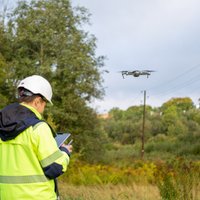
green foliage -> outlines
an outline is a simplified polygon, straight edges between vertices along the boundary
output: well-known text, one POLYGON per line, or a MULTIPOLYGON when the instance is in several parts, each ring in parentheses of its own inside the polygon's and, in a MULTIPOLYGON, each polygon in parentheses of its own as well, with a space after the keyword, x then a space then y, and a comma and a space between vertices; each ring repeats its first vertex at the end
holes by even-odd
POLYGON ((191 199, 197 199, 198 194, 198 190, 200 186, 200 166, 198 162, 193 162, 185 160, 178 158, 165 162, 158 161, 154 162, 133 160, 132 162, 132 166, 124 166, 102 165, 89 165, 85 163, 81 163, 76 161, 71 163, 68 173, 63 175, 60 180, 69 182, 67 184, 84 185, 94 185, 117 184, 122 184, 129 185, 134 183, 143 184, 143 185, 148 183, 155 184, 158 186, 162 198, 168 200, 175 199, 179 200, 184 199, 186 200, 191 199))
POLYGON ((117 166, 126 166, 126 165, 130 166, 133 160, 133 159, 138 157, 139 151, 136 145, 122 145, 119 143, 114 143, 111 148, 110 146, 109 149, 107 149, 104 156, 101 161, 101 163, 106 164, 117 166))
POLYGON ((45 117, 50 120, 54 126, 59 131, 69 131, 74 135, 76 150, 81 152, 85 159, 90 157, 86 155, 96 155, 97 150, 100 158, 103 153, 102 141, 104 137, 99 125, 96 114, 88 105, 92 99, 102 97, 104 93, 102 85, 102 73, 101 68, 104 64, 104 56, 95 56, 96 44, 96 38, 81 29, 82 25, 89 22, 89 15, 86 9, 82 8, 72 8, 70 0, 37 0, 27 1, 23 0, 18 2, 16 8, 8 15, 6 25, 0 20, 0 99, 1 97, 0 108, 15 100, 15 89, 18 81, 27 76, 34 74, 38 74, 43 76, 51 82, 53 87, 53 99, 54 107, 48 107, 45 117), (98 146, 94 145, 97 140, 98 146))
POLYGON ((156 171, 156 166, 155 164, 151 162, 147 162, 135 161, 133 162, 133 166, 129 166, 123 167, 125 166, 102 165, 98 164, 99 165, 94 165, 83 163, 82 163, 75 161, 76 162, 72 162, 69 168, 67 173, 61 176, 60 179, 63 181, 68 180, 66 181, 70 184, 81 185, 92 185, 115 184, 132 184, 133 182, 140 183, 154 182, 154 174, 156 171))
POLYGON ((178 139, 177 147, 178 145, 179 147, 177 153, 179 156, 186 157, 192 157, 194 159, 196 156, 196 159, 199 159, 200 155, 200 145, 199 147, 200 141, 200 135, 199 133, 197 134, 189 134, 185 136, 180 136, 178 139))
POLYGON ((13 74, 12 68, 11 67, 13 63, 12 58, 12 41, 9 34, 7 34, 5 25, 4 25, 3 21, 0 20, 0 100, 1 98, 0 104, 0 108, 1 108, 7 104, 9 102, 13 102, 14 100, 15 88, 14 90, 13 85, 15 85, 16 79, 12 76, 13 74), (11 95, 12 93, 12 97, 11 95))
POLYGON ((175 106, 177 109, 178 110, 181 112, 190 110, 190 109, 194 108, 194 105, 191 99, 192 98, 186 97, 184 98, 173 98, 166 102, 161 106, 161 110, 165 111, 167 109, 172 106, 175 106))
POLYGON ((149 159, 156 159, 160 158, 165 160, 169 158, 175 158, 173 157, 180 156, 186 158, 190 160, 198 160, 200 157, 200 150, 199 145, 200 139, 199 134, 190 134, 192 133, 185 135, 181 135, 177 137, 172 136, 174 137, 163 135, 165 134, 160 134, 154 137, 150 138, 150 140, 146 143, 145 147, 145 151, 149 159))
POLYGON ((163 178, 163 183, 158 186, 161 195, 163 200, 177 200, 178 196, 178 193, 174 187, 172 178, 169 176, 167 176, 163 178))
MULTIPOLYGON (((199 159, 199 138, 200 126, 199 122, 200 116, 200 110, 194 107, 193 104, 189 98, 176 98, 165 103, 159 108, 152 108, 148 105, 146 110, 145 131, 145 147, 146 157, 151 159, 155 158, 159 158, 167 159, 170 157, 181 156, 193 159, 199 159)), ((133 106, 124 111, 117 108, 112 109, 109 113, 109 118, 102 121, 102 126, 105 131, 112 140, 113 142, 117 142, 123 144, 135 144, 139 140, 141 144, 142 122, 143 113, 142 110, 143 106, 133 106)), ((107 155, 112 155, 110 150, 111 153, 107 155)), ((140 151, 138 148, 138 152, 140 151)))
POLYGON ((176 135, 180 133, 181 133, 182 129, 181 131, 181 127, 182 125, 180 119, 179 121, 179 116, 177 111, 177 107, 175 105, 171 105, 173 106, 170 106, 166 109, 165 110, 163 114, 162 119, 163 129, 167 135, 176 135))
POLYGON ((189 200, 198 199, 198 195, 200 175, 200 167, 198 163, 190 162, 187 161, 182 159, 176 158, 178 159, 172 160, 164 165, 160 166, 156 174, 157 178, 157 184, 161 195, 163 200, 189 200))
POLYGON ((168 139, 167 140, 156 142, 150 142, 146 145, 145 150, 148 153, 153 152, 153 151, 161 153, 161 152, 165 153, 170 152, 170 153, 174 152, 174 154, 176 149, 175 142, 175 141, 168 139))
MULTIPOLYGON (((105 132, 107 132, 109 137, 113 139, 113 141, 115 141, 119 142, 123 144, 134 144, 141 134, 142 126, 141 128, 142 123, 142 119, 143 107, 141 106, 134 106, 129 108, 125 111, 123 111, 117 108, 114 108, 109 112, 110 118, 105 120, 103 123, 103 125, 105 132)), ((146 129, 149 131, 151 129, 151 125, 149 121, 147 119, 146 125, 146 129)), ((152 108, 149 106, 147 106, 147 113, 148 111, 149 113, 152 108)))

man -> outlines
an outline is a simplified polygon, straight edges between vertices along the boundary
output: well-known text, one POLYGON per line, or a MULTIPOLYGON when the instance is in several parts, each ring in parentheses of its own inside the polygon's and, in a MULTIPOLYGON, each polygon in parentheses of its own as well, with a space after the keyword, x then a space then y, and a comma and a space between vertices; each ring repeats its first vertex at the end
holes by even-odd
POLYGON ((0 112, 0 200, 56 200, 57 196, 55 190, 55 179, 63 173, 65 172, 69 163, 69 157, 72 150, 72 145, 64 145, 59 149, 53 135, 52 129, 50 127, 42 118, 42 114, 45 108, 47 102, 51 103, 52 93, 52 89, 50 83, 42 77, 37 75, 33 75, 26 78, 19 83, 18 87, 18 95, 19 103, 15 103, 7 106, 2 110, 0 112))

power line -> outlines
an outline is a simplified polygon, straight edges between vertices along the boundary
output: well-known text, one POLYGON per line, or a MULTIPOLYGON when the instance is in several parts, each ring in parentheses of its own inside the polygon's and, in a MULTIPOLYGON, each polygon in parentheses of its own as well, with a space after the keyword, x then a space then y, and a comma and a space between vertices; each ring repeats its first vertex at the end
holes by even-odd
POLYGON ((200 64, 196 65, 190 68, 177 76, 171 79, 166 82, 163 83, 159 85, 148 89, 149 90, 153 90, 159 88, 163 86, 168 85, 174 82, 175 80, 176 82, 178 78, 179 79, 183 77, 185 76, 183 75, 188 75, 188 73, 190 73, 196 69, 197 68, 199 68, 200 70, 200 64))
POLYGON ((199 76, 200 78, 200 74, 199 74, 195 76, 186 81, 187 82, 182 83, 182 82, 177 84, 172 87, 165 90, 164 90, 158 94, 154 94, 157 96, 159 96, 165 94, 170 94, 175 92, 176 91, 182 90, 182 89, 187 87, 195 83, 196 82, 200 81, 199 76))

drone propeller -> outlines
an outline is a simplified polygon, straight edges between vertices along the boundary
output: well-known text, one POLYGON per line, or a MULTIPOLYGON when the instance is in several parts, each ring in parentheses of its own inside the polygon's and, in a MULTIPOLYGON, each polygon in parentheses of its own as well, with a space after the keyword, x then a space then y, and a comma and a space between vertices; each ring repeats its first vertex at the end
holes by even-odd
POLYGON ((155 70, 144 70, 142 71, 151 72, 155 72, 155 70))
POLYGON ((122 70, 124 71, 119 71, 122 75, 122 76, 124 80, 124 75, 128 75, 128 71, 126 71, 122 70))
POLYGON ((124 73, 129 72, 126 70, 121 70, 123 71, 119 71, 117 72, 124 73))

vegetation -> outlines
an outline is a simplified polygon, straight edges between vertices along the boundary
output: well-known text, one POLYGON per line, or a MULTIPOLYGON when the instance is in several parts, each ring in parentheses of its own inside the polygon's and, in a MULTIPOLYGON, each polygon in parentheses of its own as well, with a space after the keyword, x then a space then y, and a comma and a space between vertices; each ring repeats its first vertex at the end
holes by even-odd
MULTIPOLYGON (((147 107, 147 121, 145 129, 145 155, 144 160, 140 160, 141 150, 141 136, 140 138, 142 123, 142 106, 134 106, 127 109, 126 111, 114 108, 110 111, 107 119, 101 119, 102 131, 107 134, 108 140, 105 146, 106 150, 104 156, 98 164, 90 164, 81 162, 77 157, 73 159, 67 174, 63 175, 60 181, 70 183, 65 187, 70 187, 70 185, 74 185, 87 187, 89 191, 96 190, 104 188, 105 190, 109 187, 115 188, 111 194, 111 191, 106 199, 146 199, 180 200, 182 199, 189 200, 196 200, 200 199, 200 165, 199 160, 200 156, 199 145, 200 140, 199 129, 199 110, 195 108, 190 98, 174 98, 165 103, 159 108, 155 108, 147 107), (146 194, 151 187, 153 197, 145 197, 140 193, 137 197, 127 191, 127 187, 132 188, 134 184, 147 186, 146 194), (124 187, 123 191, 125 196, 121 197, 116 196, 115 189, 118 191, 119 187, 124 187)), ((66 195, 66 198, 76 199, 93 199, 92 194, 85 197, 83 193, 79 193, 78 197, 71 194, 66 195)))
POLYGON ((45 117, 58 131, 70 131, 74 139, 74 153, 67 173, 60 177, 59 182, 62 197, 67 200, 110 199, 139 199, 189 200, 200 200, 200 162, 200 110, 196 108, 189 97, 171 99, 159 107, 154 108, 150 106, 146 106, 145 137, 145 146, 144 159, 141 161, 141 141, 143 106, 133 106, 125 110, 114 108, 110 110, 106 119, 101 118, 93 109, 88 106, 92 99, 101 98, 104 94, 102 79, 104 56, 95 56, 96 38, 81 29, 82 25, 89 22, 89 15, 86 9, 81 7, 72 8, 69 0, 33 0, 31 1, 20 1, 15 9, 6 15, 1 13, 0 20, 0 108, 15 101, 15 89, 18 81, 29 75, 39 74, 45 77, 52 83, 54 92, 54 107, 48 107, 45 117))
MULTIPOLYGON (((162 158, 181 156, 187 158, 195 159, 199 159, 200 153, 199 143, 200 141, 200 121, 199 119, 200 115, 200 111, 194 106, 192 100, 187 97, 185 98, 175 98, 168 101, 164 103, 161 107, 157 108, 153 108, 150 106, 147 107, 146 112, 145 135, 145 150, 146 158, 151 159, 162 158)), ((139 152, 138 146, 141 140, 142 124, 143 106, 133 106, 125 110, 121 110, 117 108, 113 108, 109 113, 109 118, 105 120, 104 118, 102 121, 102 125, 104 130, 108 135, 112 142, 115 142, 127 145, 132 143, 139 152)))
POLYGON ((128 185, 113 185, 107 184, 109 185, 93 186, 85 186, 83 185, 79 186, 69 185, 65 183, 67 182, 61 182, 60 186, 61 194, 61 199, 64 200, 116 200, 159 200, 161 199, 159 193, 159 192, 156 186, 148 185, 140 185, 136 184, 128 185))
POLYGON ((72 8, 69 0, 38 0, 26 1, 24 0, 19 2, 16 8, 12 12, 7 14, 6 21, 4 15, 0 18, 0 96, 0 109, 7 104, 15 101, 15 89, 18 81, 29 75, 38 74, 47 78, 53 84, 53 100, 54 106, 49 108, 45 114, 46 118, 50 121, 57 131, 66 131, 73 132, 76 150, 82 152, 83 158, 87 158, 87 152, 104 150, 101 147, 101 137, 99 137, 99 144, 91 148, 94 139, 99 133, 99 123, 96 117, 96 113, 88 105, 93 98, 101 98, 104 92, 102 85, 102 76, 103 56, 95 56, 96 42, 96 38, 81 29, 82 25, 89 22, 89 15, 85 8, 72 8))
POLYGON ((61 186, 61 195, 67 199, 93 199, 96 194, 96 200, 100 200, 104 197, 99 195, 99 191, 105 190, 107 194, 103 193, 107 200, 112 199, 152 199, 175 200, 196 200, 200 199, 200 163, 188 161, 181 158, 177 158, 167 161, 158 161, 154 162, 150 161, 133 160, 131 165, 122 167, 109 165, 91 165, 78 162, 71 163, 70 168, 67 173, 60 177, 59 182, 61 186), (67 190, 71 187, 70 191, 67 190), (75 190, 75 193, 71 192, 75 190))

